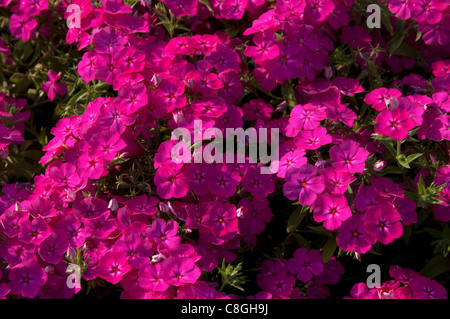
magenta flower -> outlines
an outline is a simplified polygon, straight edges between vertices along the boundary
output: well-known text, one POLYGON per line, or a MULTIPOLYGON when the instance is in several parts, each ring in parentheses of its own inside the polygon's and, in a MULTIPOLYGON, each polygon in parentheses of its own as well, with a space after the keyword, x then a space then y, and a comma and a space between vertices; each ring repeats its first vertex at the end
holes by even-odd
POLYGON ((119 252, 108 252, 102 256, 100 258, 97 269, 97 275, 100 277, 113 284, 120 282, 124 274, 131 270, 130 266, 127 262, 126 253, 123 251, 119 252))
POLYGON ((197 281, 201 274, 201 272, 199 268, 192 259, 188 258, 180 257, 173 257, 165 259, 162 263, 161 268, 161 278, 166 282, 174 286, 179 286, 187 284, 193 284, 197 281))
POLYGON ((16 266, 9 272, 9 278, 10 282, 8 284, 11 290, 11 294, 16 295, 21 295, 26 298, 33 298, 37 296, 41 288, 45 283, 47 279, 47 275, 44 269, 41 268, 37 261, 35 257, 31 257, 16 266))
POLYGON ((381 111, 385 109, 398 98, 402 96, 402 94, 399 90, 392 88, 393 89, 380 88, 372 91, 365 96, 364 101, 365 102, 373 107, 376 111, 381 111))
POLYGON ((147 289, 151 289, 152 291, 163 292, 169 288, 170 284, 166 283, 161 277, 161 268, 162 264, 160 263, 154 264, 150 263, 146 263, 143 267, 139 269, 138 276, 138 282, 140 287, 147 289))
POLYGON ((327 129, 324 127, 318 127, 311 131, 300 131, 295 139, 296 146, 302 149, 309 150, 313 150, 317 149, 323 145, 331 143, 332 141, 331 135, 327 134, 327 129))
POLYGON ((286 182, 283 186, 283 192, 286 197, 291 200, 299 200, 300 205, 309 205, 313 203, 316 199, 318 194, 322 193, 325 188, 324 184, 321 177, 317 176, 317 168, 310 164, 303 164, 299 169, 291 168, 286 174, 286 182))
POLYGON ((57 81, 59 81, 61 77, 61 72, 57 73, 57 75, 54 71, 50 70, 48 72, 49 80, 42 85, 42 89, 46 94, 47 92, 50 102, 51 100, 52 102, 56 95, 61 96, 62 96, 66 93, 67 89, 67 85, 64 83, 57 83, 57 81))
POLYGON ((144 84, 141 83, 137 85, 124 84, 119 90, 118 97, 116 100, 116 106, 119 111, 126 115, 129 115, 134 113, 142 107, 148 104, 147 90, 144 84))
POLYGON ((16 238, 8 238, 5 244, 0 247, 0 253, 9 265, 11 268, 18 264, 30 258, 35 256, 34 254, 36 251, 36 246, 33 244, 28 244, 21 241, 16 238))
POLYGON ((343 221, 344 221, 351 217, 352 214, 350 208, 347 204, 347 200, 343 195, 327 194, 323 194, 319 196, 314 208, 313 215, 314 219, 318 222, 324 221, 324 227, 329 230, 334 230, 340 227, 343 221))
POLYGON ((158 195, 165 199, 174 198, 179 198, 184 197, 187 193, 189 189, 184 175, 183 174, 181 169, 177 168, 172 168, 168 166, 164 166, 159 168, 156 172, 155 176, 154 181, 157 187, 157 191, 158 195))
POLYGON ((245 232, 249 232, 253 234, 259 234, 263 232, 266 226, 266 223, 270 222, 272 218, 272 211, 269 206, 269 201, 266 199, 254 199, 250 202, 249 198, 244 198, 239 202, 238 207, 244 207, 245 209, 241 210, 242 214, 238 214, 239 226, 240 229, 245 232))
POLYGON ((253 37, 253 41, 256 46, 249 46, 251 45, 246 46, 244 53, 245 55, 253 58, 257 64, 261 65, 263 61, 275 59, 279 52, 279 46, 275 45, 276 41, 275 33, 268 31, 263 32, 259 32, 253 37))
POLYGON ((415 122, 408 111, 398 108, 392 110, 384 110, 377 116, 376 121, 375 128, 375 132, 381 135, 391 137, 392 139, 401 140, 408 136, 408 131, 412 129, 416 126, 415 122))
POLYGON ((313 277, 313 275, 317 276, 321 274, 324 269, 324 265, 322 259, 322 254, 317 250, 313 249, 308 251, 308 249, 304 248, 298 248, 294 253, 292 258, 288 260, 287 265, 289 272, 297 276, 298 279, 304 282, 310 281, 313 277))
POLYGON ((351 174, 351 173, 345 170, 335 169, 329 167, 321 170, 320 173, 322 177, 327 191, 328 191, 332 194, 343 194, 347 191, 349 183, 350 184, 357 179, 351 174))
POLYGON ((52 230, 44 220, 43 218, 39 216, 33 219, 32 221, 28 220, 23 221, 20 225, 20 232, 18 236, 18 239, 26 243, 31 243, 37 245, 41 244, 44 240, 52 234, 52 230))
POLYGON ((166 223, 165 219, 157 218, 147 230, 146 233, 147 237, 153 242, 154 242, 162 249, 169 249, 177 247, 181 241, 181 237, 177 235, 178 226, 176 221, 170 221, 166 223))
POLYGON ((20 14, 14 12, 9 19, 9 28, 12 35, 17 38, 25 42, 29 40, 31 37, 35 38, 35 32, 37 28, 38 24, 37 20, 32 16, 24 13, 20 14))
POLYGON ((238 222, 236 208, 233 204, 229 204, 227 203, 223 204, 219 202, 210 202, 206 208, 205 213, 202 219, 202 224, 210 228, 216 236, 220 237, 228 233, 238 232, 238 222))
POLYGON ((366 149, 359 147, 358 143, 352 140, 346 140, 339 145, 337 145, 332 147, 329 152, 330 158, 333 162, 333 168, 338 169, 343 169, 348 171, 351 173, 364 173, 365 163, 369 153, 366 149))
POLYGON ((417 276, 408 284, 410 284, 412 291, 416 299, 447 299, 447 293, 445 288, 440 284, 434 280, 423 276, 417 276))
POLYGON ((400 221, 401 217, 397 210, 391 206, 385 205, 375 205, 370 207, 365 214, 364 225, 365 229, 367 233, 377 238, 378 241, 383 244, 386 245, 392 242, 395 238, 399 238, 403 233, 403 227, 400 221))
POLYGON ((337 230, 339 234, 336 238, 337 243, 339 247, 343 250, 348 252, 353 251, 357 253, 363 254, 370 250, 373 244, 376 244, 377 238, 366 231, 364 221, 364 215, 360 214, 353 214, 352 216, 343 222, 341 226, 337 230))
POLYGON ((40 244, 38 250, 39 256, 46 262, 50 264, 57 264, 63 260, 64 254, 67 250, 69 246, 69 242, 68 242, 66 234, 61 231, 55 231, 40 244))
POLYGON ((270 174, 260 174, 260 168, 252 166, 246 169, 241 182, 243 189, 244 189, 253 195, 254 198, 265 198, 269 194, 273 192, 275 188, 275 184, 270 174))
POLYGON ((241 180, 241 176, 236 172, 231 169, 228 165, 224 164, 219 165, 209 170, 207 180, 209 193, 210 192, 213 194, 227 197, 231 197, 236 191, 236 187, 240 184, 241 180))
POLYGON ((250 121, 254 121, 258 119, 261 119, 265 121, 269 120, 271 118, 271 114, 274 110, 273 106, 270 104, 263 101, 265 100, 259 99, 254 99, 247 103, 243 104, 242 107, 243 115, 245 120, 250 121))
POLYGON ((296 105, 292 111, 290 115, 289 124, 294 128, 300 130, 302 129, 307 130, 312 130, 319 126, 321 121, 326 118, 326 114, 317 107, 310 104, 303 105, 296 105))

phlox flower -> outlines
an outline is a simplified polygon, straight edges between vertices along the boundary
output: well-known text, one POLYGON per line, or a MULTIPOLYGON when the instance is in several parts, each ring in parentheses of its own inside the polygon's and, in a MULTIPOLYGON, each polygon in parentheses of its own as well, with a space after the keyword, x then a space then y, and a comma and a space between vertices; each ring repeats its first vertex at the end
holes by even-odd
POLYGON ((347 204, 347 200, 343 195, 331 194, 321 194, 318 198, 315 204, 313 214, 314 219, 318 222, 324 221, 324 227, 329 230, 334 230, 340 227, 343 221, 347 220, 352 214, 350 208, 347 204))
POLYGON ((326 116, 325 112, 321 111, 316 107, 310 104, 303 105, 296 105, 292 111, 290 115, 289 124, 294 128, 299 130, 303 129, 306 130, 312 130, 320 125, 320 121, 325 120, 326 116))
POLYGON ((231 0, 227 1, 219 0, 212 0, 211 6, 214 12, 214 16, 218 19, 238 20, 242 18, 244 13, 247 6, 248 0, 231 0))
POLYGON ((353 215, 343 222, 341 226, 337 230, 339 234, 336 238, 337 245, 343 250, 348 252, 353 251, 357 253, 363 254, 371 249, 372 245, 376 243, 377 239, 374 235, 368 233, 365 228, 364 215, 358 213, 353 215))
POLYGON ((383 244, 386 245, 392 242, 395 238, 399 238, 403 233, 403 227, 400 221, 401 217, 397 210, 394 207, 385 205, 376 205, 369 207, 365 214, 364 227, 367 233, 377 238, 378 241, 383 244))
POLYGON ((288 260, 287 265, 289 272, 297 276, 298 279, 304 282, 310 281, 313 277, 321 274, 324 270, 324 265, 322 259, 322 255, 319 251, 314 249, 310 250, 303 248, 298 248, 294 253, 292 258, 288 260))
POLYGON ((243 115, 245 120, 250 121, 254 121, 258 119, 261 119, 266 121, 270 119, 271 118, 271 114, 274 110, 273 106, 270 104, 263 101, 265 100, 259 99, 254 99, 247 103, 243 104, 242 107, 243 115))
POLYGON ((246 169, 241 182, 243 189, 251 193, 254 198, 265 198, 269 194, 273 192, 275 188, 274 182, 270 174, 260 174, 260 168, 251 166, 246 169))
POLYGON ((31 257, 16 266, 9 272, 9 280, 10 280, 8 284, 11 290, 11 294, 16 295, 21 295, 26 298, 33 298, 37 296, 41 288, 47 280, 47 275, 45 271, 38 263, 35 257, 31 257))
POLYGON ((265 31, 263 32, 259 32, 253 37, 253 41, 256 46, 246 46, 244 53, 245 55, 254 59, 256 63, 260 65, 263 61, 268 60, 275 59, 279 52, 279 46, 275 45, 276 39, 275 32, 265 31))
POLYGON ((297 147, 301 149, 309 150, 313 150, 317 149, 323 145, 331 143, 332 141, 331 135, 327 134, 327 129, 324 127, 318 127, 313 130, 309 131, 305 130, 300 131, 295 138, 295 142, 297 147))
POLYGON ((285 178, 286 182, 283 186, 283 192, 286 197, 291 200, 299 200, 300 205, 309 205, 313 203, 316 199, 318 194, 322 193, 325 188, 324 184, 321 177, 317 176, 317 168, 310 164, 303 164, 299 169, 293 168, 289 169, 286 174, 285 178))
POLYGON ((408 136, 408 131, 412 129, 416 126, 415 121, 411 117, 410 113, 400 108, 397 108, 392 110, 385 110, 380 113, 376 118, 375 131, 378 134, 391 137, 392 139, 401 140, 408 136))
POLYGON ((127 261, 126 252, 123 251, 119 252, 108 252, 100 257, 98 265, 96 271, 98 276, 103 279, 113 284, 120 282, 124 274, 131 270, 131 268, 127 261))
POLYGON ((165 219, 158 218, 152 222, 151 226, 147 229, 146 234, 149 239, 150 240, 158 245, 162 249, 169 249, 174 248, 179 245, 181 241, 181 237, 177 235, 178 226, 176 221, 170 221, 166 223, 165 219))
POLYGON ((38 25, 37 20, 33 16, 26 14, 22 12, 12 14, 9 20, 9 28, 12 35, 17 38, 22 39, 24 42, 28 41, 31 37, 35 38, 35 32, 38 25))
POLYGON ((115 102, 117 109, 125 115, 129 115, 136 112, 139 109, 144 106, 148 104, 147 90, 144 84, 140 83, 141 84, 134 85, 126 84, 122 86, 119 90, 119 95, 115 102))
POLYGON ((157 192, 160 197, 166 199, 173 198, 180 198, 185 196, 189 190, 185 175, 184 174, 180 167, 174 168, 167 166, 161 166, 156 172, 155 176, 154 181, 157 187, 157 192))
POLYGON ((373 91, 365 95, 364 102, 365 102, 373 107, 376 111, 381 111, 385 109, 397 98, 401 97, 402 93, 397 89, 394 88, 390 89, 384 88, 380 88, 373 91))
POLYGON ((210 202, 206 208, 205 213, 202 219, 202 224, 210 228, 216 236, 220 237, 228 233, 238 232, 238 221, 237 217, 236 206, 227 203, 223 204, 219 202, 210 202))
POLYGON ((241 176, 235 171, 231 169, 229 165, 224 164, 220 164, 219 166, 213 167, 208 171, 207 180, 208 188, 209 192, 213 194, 227 197, 231 197, 236 191, 237 186, 241 183, 241 176))
POLYGON ((48 72, 49 80, 42 85, 42 90, 47 93, 50 101, 53 101, 56 95, 61 96, 62 96, 66 93, 67 89, 67 85, 64 83, 57 83, 57 81, 59 81, 61 76, 61 72, 57 73, 57 75, 54 71, 50 70, 48 72))
POLYGON ((279 54, 273 59, 264 61, 263 66, 271 74, 269 75, 282 85, 287 79, 295 78, 299 75, 301 66, 302 66, 299 47, 295 45, 290 45, 283 42, 277 42, 275 44, 278 48, 279 54))
POLYGON ((361 147, 360 148, 358 143, 352 140, 346 140, 339 145, 335 145, 329 150, 330 158, 333 162, 333 168, 347 170, 351 173, 360 173, 364 172, 365 162, 369 154, 367 150, 361 147))
POLYGON ((162 264, 160 263, 154 264, 150 263, 146 263, 143 267, 139 269, 138 276, 138 282, 140 287, 147 289, 151 289, 152 291, 163 292, 169 288, 170 284, 166 283, 161 277, 161 268, 162 264))
POLYGON ((238 213, 239 227, 243 232, 249 232, 253 234, 258 234, 262 233, 265 228, 266 224, 272 219, 272 212, 269 206, 269 201, 266 199, 254 199, 250 202, 249 198, 244 198, 239 202, 238 207, 243 207, 246 208, 240 211, 243 213, 239 214, 238 213))
POLYGON ((347 191, 349 183, 350 184, 357 179, 351 174, 351 173, 345 170, 336 169, 327 167, 321 170, 320 174, 323 178, 324 183, 327 191, 333 194, 343 194, 347 191))
POLYGON ((21 241, 16 238, 8 238, 4 245, 0 246, 0 253, 3 257, 10 267, 14 267, 15 265, 19 264, 24 261, 35 256, 34 254, 36 251, 36 245, 32 244, 28 244, 21 241))
POLYGON ((47 224, 42 217, 38 216, 31 221, 27 220, 23 221, 20 225, 20 232, 18 236, 18 239, 26 243, 30 243, 38 245, 48 237, 52 234, 52 230, 48 224, 47 224))
POLYGON ((63 260, 64 254, 67 250, 69 246, 69 243, 65 234, 61 231, 55 231, 40 244, 38 248, 38 252, 40 257, 46 262, 50 264, 57 264, 63 260))
POLYGON ((417 276, 410 282, 410 286, 416 300, 417 299, 448 299, 446 289, 440 284, 434 280, 423 276, 417 276))
POLYGON ((178 257, 171 257, 164 260, 161 265, 161 278, 166 282, 174 286, 179 286, 187 284, 193 284, 197 281, 201 274, 201 270, 199 268, 192 259, 188 258, 178 257))

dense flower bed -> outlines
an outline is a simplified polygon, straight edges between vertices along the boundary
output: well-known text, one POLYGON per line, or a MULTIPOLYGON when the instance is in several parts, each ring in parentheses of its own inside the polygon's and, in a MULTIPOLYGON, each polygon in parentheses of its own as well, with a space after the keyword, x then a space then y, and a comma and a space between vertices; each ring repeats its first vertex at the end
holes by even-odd
POLYGON ((391 298, 406 299, 447 298, 450 243, 450 158, 450 6, 446 0, 392 0, 386 1, 346 0, 166 0, 162 1, 112 0, 96 1, 0 0, 0 57, 1 61, 0 124, 1 191, 0 206, 0 298, 101 298, 107 296, 126 298, 391 298), (244 139, 244 146, 258 145, 259 157, 223 152, 215 141, 234 139, 229 130, 256 128, 257 135, 244 139), (368 264, 381 266, 381 281, 375 287, 366 283, 368 264), (262 159, 262 146, 269 144, 271 162, 262 159), (184 147, 182 161, 171 152, 180 144, 184 147), (171 133, 179 129, 186 134, 181 142, 171 133), (377 4, 374 14, 365 9, 371 4, 377 4), (279 135, 262 134, 278 129, 279 135), (370 29, 369 19, 379 23, 370 29))

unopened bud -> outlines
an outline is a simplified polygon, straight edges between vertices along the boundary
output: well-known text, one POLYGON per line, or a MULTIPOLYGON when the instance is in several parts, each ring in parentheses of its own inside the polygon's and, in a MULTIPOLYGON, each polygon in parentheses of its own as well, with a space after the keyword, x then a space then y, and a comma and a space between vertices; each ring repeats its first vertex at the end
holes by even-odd
POLYGON ((277 106, 275 111, 278 112, 282 112, 287 108, 287 104, 286 101, 282 101, 284 102, 279 103, 277 106))
POLYGON ((324 72, 325 78, 329 80, 332 77, 333 73, 332 68, 330 66, 326 66, 324 69, 324 72))
POLYGON ((113 212, 117 211, 119 207, 117 200, 114 198, 113 198, 109 201, 108 208, 109 209, 113 212))
POLYGON ((238 208, 236 212, 237 212, 237 217, 239 218, 244 216, 248 210, 247 207, 243 206, 242 206, 238 208))
POLYGON ((382 171, 386 166, 386 162, 384 161, 377 161, 374 165, 374 170, 378 172, 382 171))
POLYGON ((17 203, 16 201, 14 210, 19 213, 23 212, 22 211, 22 207, 20 203, 18 201, 17 203))

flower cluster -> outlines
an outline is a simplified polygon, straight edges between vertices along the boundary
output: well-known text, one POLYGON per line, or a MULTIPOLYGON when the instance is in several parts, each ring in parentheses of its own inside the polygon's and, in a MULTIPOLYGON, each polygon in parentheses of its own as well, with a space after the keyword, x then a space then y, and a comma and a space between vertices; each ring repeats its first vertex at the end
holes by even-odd
MULTIPOLYGON (((50 130, 52 137, 43 147, 39 163, 43 170, 26 183, 4 182, 0 203, 0 298, 70 298, 87 286, 96 288, 106 283, 120 287, 120 298, 237 298, 239 285, 226 277, 219 286, 219 275, 227 276, 222 265, 242 262, 257 272, 254 286, 260 291, 245 298, 326 298, 332 295, 327 285, 336 285, 345 274, 345 265, 393 243, 431 215, 436 228, 450 221, 450 172, 448 146, 450 139, 450 6, 440 1, 388 1, 384 14, 392 13, 396 35, 390 22, 381 29, 371 30, 356 22, 351 8, 360 4, 355 0, 239 0, 225 1, 169 0, 129 4, 119 0, 103 0, 94 5, 88 0, 62 1, 49 8, 48 0, 11 2, 0 0, 0 5, 11 11, 9 31, 15 38, 31 42, 38 37, 48 38, 49 21, 69 19, 63 43, 79 53, 74 83, 50 65, 44 66, 40 76, 48 80, 32 89, 46 92, 50 104, 57 95, 68 107, 77 94, 87 96, 82 112, 60 118, 50 130), (235 140, 228 130, 243 131, 250 128, 264 129, 243 139, 244 148, 251 148, 255 140, 264 140, 279 157, 263 163, 243 154, 227 153, 213 142, 217 136, 235 140), (79 270, 83 286, 69 285, 68 263, 79 270), (189 133, 190 138, 181 142, 170 133, 177 130, 189 133), (279 141, 260 133, 264 130, 279 129, 279 141), (99 83, 109 90, 103 97, 95 94, 99 83), (183 154, 174 159, 174 149, 183 142, 183 154), (87 84, 86 92, 75 93, 81 82, 87 84), (380 74, 385 68, 390 80, 384 83, 380 74), (272 174, 264 174, 260 168, 267 164, 272 174), (403 77, 400 71, 414 70, 403 77)), ((368 288, 364 283, 356 284, 350 293, 353 298, 446 298, 446 290, 436 281, 405 268, 392 267, 392 280, 377 288, 368 288)), ((20 144, 33 106, 27 108, 27 100, 0 93, 1 159, 7 159, 10 144, 20 144)), ((12 56, 9 47, 0 39, 0 57, 12 56)), ((445 237, 447 224, 436 232, 445 237)))

